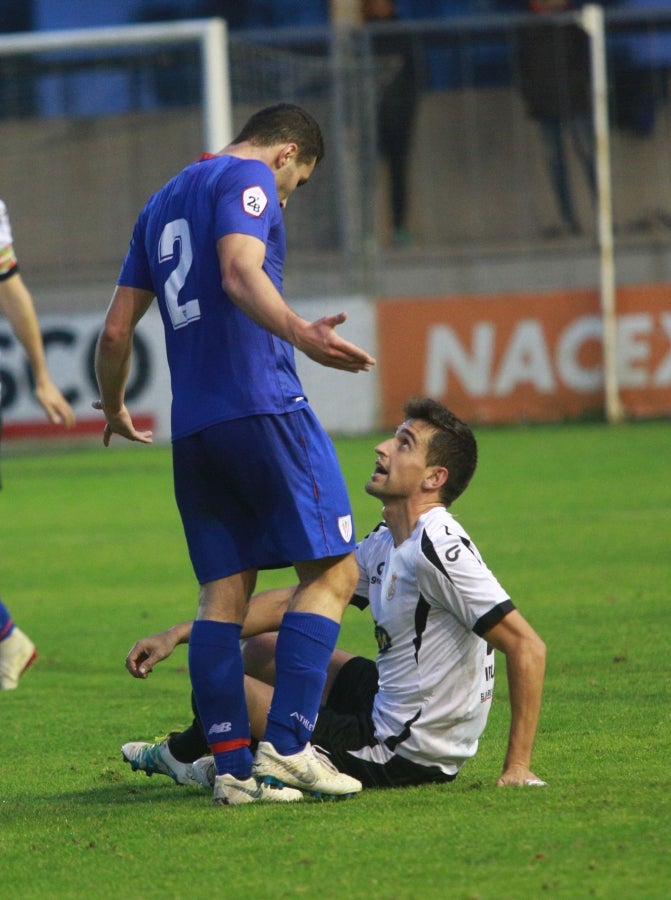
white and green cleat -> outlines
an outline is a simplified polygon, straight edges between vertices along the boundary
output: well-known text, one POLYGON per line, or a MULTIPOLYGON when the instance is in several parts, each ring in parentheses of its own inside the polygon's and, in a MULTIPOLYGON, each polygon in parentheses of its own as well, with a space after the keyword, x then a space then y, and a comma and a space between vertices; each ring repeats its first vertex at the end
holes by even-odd
POLYGON ((285 802, 298 802, 304 800, 301 791, 291 788, 260 783, 253 777, 243 780, 238 779, 229 774, 215 776, 214 784, 213 803, 220 805, 238 805, 250 803, 285 802))
POLYGON ((279 754, 270 742, 259 742, 252 770, 253 777, 263 784, 296 788, 309 794, 318 799, 346 799, 363 790, 361 782, 354 778, 338 771, 322 749, 309 744, 299 753, 286 756, 279 754))

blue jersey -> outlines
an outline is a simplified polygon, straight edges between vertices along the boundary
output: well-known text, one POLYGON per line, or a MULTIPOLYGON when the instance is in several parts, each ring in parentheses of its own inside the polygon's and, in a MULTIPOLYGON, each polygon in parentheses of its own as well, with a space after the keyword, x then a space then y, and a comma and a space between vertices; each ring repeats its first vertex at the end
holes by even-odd
POLYGON ((259 238, 266 246, 264 270, 280 293, 286 246, 283 218, 272 170, 261 161, 222 156, 206 157, 184 169, 148 200, 137 221, 118 284, 152 291, 158 299, 164 327, 172 390, 172 439, 195 433, 213 424, 252 415, 285 413, 307 404, 296 371, 293 347, 254 322, 224 293, 215 243, 226 234, 241 233, 259 238))

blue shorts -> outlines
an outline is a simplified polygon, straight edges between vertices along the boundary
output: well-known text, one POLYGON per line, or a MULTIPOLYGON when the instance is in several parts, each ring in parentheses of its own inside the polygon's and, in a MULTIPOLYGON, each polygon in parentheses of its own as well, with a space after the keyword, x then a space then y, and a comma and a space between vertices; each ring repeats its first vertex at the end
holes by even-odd
POLYGON ((263 415, 223 422, 173 442, 173 467, 175 494, 195 575, 201 584, 245 570, 283 567, 297 562, 343 555, 354 549, 355 541, 350 502, 333 444, 309 406, 283 415, 263 415))

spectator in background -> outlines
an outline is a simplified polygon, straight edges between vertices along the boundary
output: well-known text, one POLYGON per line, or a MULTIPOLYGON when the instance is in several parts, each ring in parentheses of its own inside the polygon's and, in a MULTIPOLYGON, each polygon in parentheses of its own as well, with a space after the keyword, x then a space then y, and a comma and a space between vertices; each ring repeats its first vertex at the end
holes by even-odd
MULTIPOLYGON (((17 338, 23 346, 27 354, 35 387, 35 395, 51 422, 69 427, 75 423, 74 414, 69 404, 52 381, 47 369, 42 339, 31 295, 21 277, 14 249, 10 222, 4 202, 0 200, 0 310, 5 313, 17 338)), ((15 625, 7 607, 0 600, 0 690, 15 689, 23 672, 31 665, 37 655, 34 643, 15 625)))
MULTIPOLYGON (((202 79, 200 51, 193 49, 167 48, 160 51, 154 65, 150 70, 151 90, 158 105, 169 107, 196 105, 199 101, 202 88, 202 79)), ((219 17, 225 20, 229 31, 249 26, 250 22, 249 4, 233 0, 141 0, 135 19, 137 24, 147 23, 170 22, 192 19, 219 17)))
MULTIPOLYGON (((194 105, 199 102, 201 87, 201 76, 199 51, 193 48, 186 50, 168 46, 159 50, 149 72, 151 87, 155 100, 161 106, 185 106, 194 105)), ((171 22, 180 20, 201 18, 205 16, 204 4, 198 0, 190 0, 186 2, 178 0, 145 0, 139 6, 135 20, 137 24, 171 22)))
POLYGON ((200 5, 201 9, 199 14, 203 17, 219 17, 225 19, 230 30, 248 27, 250 14, 249 9, 250 3, 241 3, 240 0, 201 0, 200 5))
POLYGON ((585 31, 577 24, 553 20, 550 14, 568 12, 572 7, 571 0, 530 0, 529 9, 540 17, 538 24, 520 27, 516 36, 519 87, 529 115, 538 122, 545 150, 549 172, 562 221, 561 233, 580 234, 581 228, 573 200, 564 139, 568 136, 583 168, 593 198, 596 194, 595 157, 591 103, 591 72, 589 39, 585 31))
MULTIPOLYGON (((232 8, 242 6, 246 8, 246 18, 245 27, 252 28, 261 28, 294 27, 318 25, 326 25, 329 21, 329 0, 249 0, 245 3, 235 0, 211 0, 211 5, 232 8)), ((217 12, 216 14, 226 17, 224 12, 217 12)))
MULTIPOLYGON (((407 219, 408 202, 407 173, 412 133, 419 96, 419 73, 412 36, 404 33, 373 34, 371 38, 373 55, 378 59, 388 58, 395 66, 391 78, 384 83, 377 107, 377 131, 379 156, 389 165, 390 201, 394 243, 404 244, 409 242, 407 219)), ((362 16, 364 24, 373 24, 398 21, 395 0, 362 0, 362 16)))
MULTIPOLYGON (((646 18, 637 30, 615 35, 613 66, 615 119, 618 125, 642 137, 650 136, 654 130, 659 109, 669 101, 669 73, 671 69, 671 19, 656 21, 646 18)), ((651 11, 657 9, 663 12, 669 10, 669 0, 619 0, 616 7, 631 10, 651 11)))
POLYGON ((218 17, 225 19, 229 28, 234 29, 248 27, 251 23, 251 15, 250 8, 255 4, 243 3, 238 0, 141 0, 136 17, 137 21, 155 22, 218 17))
MULTIPOLYGON (((31 57, 23 55, 11 56, 0 57, 0 119, 29 117, 35 114, 35 76, 31 57)), ((0 0, 0 34, 5 35, 32 31, 34 25, 34 13, 32 0, 19 1, 15 0, 0 0)))

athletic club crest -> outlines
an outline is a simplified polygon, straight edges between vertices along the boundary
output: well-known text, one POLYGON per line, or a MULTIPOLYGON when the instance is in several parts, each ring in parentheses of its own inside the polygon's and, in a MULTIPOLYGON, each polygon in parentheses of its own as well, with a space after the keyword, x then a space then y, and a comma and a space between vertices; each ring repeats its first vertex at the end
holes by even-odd
POLYGON ((347 515, 338 517, 338 524, 339 530, 345 542, 349 542, 351 540, 353 532, 352 519, 351 515, 347 515))

